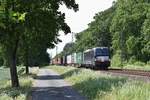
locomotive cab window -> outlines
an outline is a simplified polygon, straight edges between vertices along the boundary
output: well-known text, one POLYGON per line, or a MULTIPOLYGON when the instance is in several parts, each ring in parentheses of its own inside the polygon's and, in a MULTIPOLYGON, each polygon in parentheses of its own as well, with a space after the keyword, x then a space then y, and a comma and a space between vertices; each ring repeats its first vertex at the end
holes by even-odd
POLYGON ((96 56, 109 56, 109 49, 107 48, 97 48, 95 52, 96 56))

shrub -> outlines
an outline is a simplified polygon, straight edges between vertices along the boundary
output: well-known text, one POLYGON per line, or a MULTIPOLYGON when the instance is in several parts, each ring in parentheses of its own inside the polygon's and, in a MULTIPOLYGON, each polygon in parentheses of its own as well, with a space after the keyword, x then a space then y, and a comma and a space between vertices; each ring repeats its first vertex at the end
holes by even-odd
POLYGON ((136 58, 137 57, 133 56, 129 59, 128 63, 129 61, 129 64, 132 64, 136 62, 136 58))
POLYGON ((112 57, 111 64, 111 66, 114 67, 118 67, 122 66, 121 59, 120 55, 117 53, 112 57))
POLYGON ((24 74, 25 72, 25 68, 21 68, 18 70, 18 74, 19 76, 24 74))
POLYGON ((145 63, 138 61, 134 63, 134 65, 139 66, 145 66, 145 63))
POLYGON ((150 61, 149 62, 148 60, 147 65, 150 66, 150 61))

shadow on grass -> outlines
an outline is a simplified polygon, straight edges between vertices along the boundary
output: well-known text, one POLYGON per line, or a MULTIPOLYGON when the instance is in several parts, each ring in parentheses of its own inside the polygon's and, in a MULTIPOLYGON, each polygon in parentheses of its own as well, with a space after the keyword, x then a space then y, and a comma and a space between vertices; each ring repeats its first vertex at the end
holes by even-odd
MULTIPOLYGON (((100 96, 101 98, 107 94, 107 93, 111 92, 113 88, 118 88, 122 86, 122 85, 126 83, 127 79, 126 78, 122 78, 102 76, 99 75, 99 77, 92 77, 93 75, 90 77, 90 76, 85 79, 82 78, 85 78, 80 76, 79 78, 84 79, 74 84, 73 87, 75 87, 78 91, 79 89, 79 92, 85 96, 90 100, 93 100, 100 96)), ((61 75, 62 77, 63 75, 63 78, 71 77, 74 73, 78 73, 81 74, 78 72, 81 72, 81 69, 75 69, 73 70, 72 70, 61 75)), ((91 73, 86 73, 89 74, 91 73)))

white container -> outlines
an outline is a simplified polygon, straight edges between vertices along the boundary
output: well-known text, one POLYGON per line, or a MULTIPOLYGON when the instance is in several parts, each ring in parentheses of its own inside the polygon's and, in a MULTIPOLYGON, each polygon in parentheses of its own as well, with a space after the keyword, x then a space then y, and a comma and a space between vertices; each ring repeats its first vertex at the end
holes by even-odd
POLYGON ((67 57, 67 63, 68 65, 72 64, 72 57, 73 56, 69 55, 67 57))

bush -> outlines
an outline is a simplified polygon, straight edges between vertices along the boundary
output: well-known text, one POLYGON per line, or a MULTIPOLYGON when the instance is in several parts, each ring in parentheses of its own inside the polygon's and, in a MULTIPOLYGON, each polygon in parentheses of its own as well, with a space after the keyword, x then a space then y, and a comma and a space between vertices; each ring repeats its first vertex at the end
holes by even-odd
POLYGON ((111 62, 111 66, 114 67, 121 67, 122 65, 121 61, 121 57, 120 57, 119 53, 116 53, 112 58, 111 62))
POLYGON ((145 63, 138 61, 134 63, 134 65, 139 66, 145 66, 145 63))
POLYGON ((18 74, 19 76, 24 74, 25 72, 25 68, 21 68, 18 70, 18 74))
POLYGON ((137 57, 133 56, 129 59, 128 63, 129 61, 129 64, 132 64, 136 62, 136 58, 137 57))
POLYGON ((15 98, 21 94, 20 91, 15 88, 12 88, 12 90, 8 91, 7 95, 10 97, 15 98))
POLYGON ((150 61, 148 61, 147 64, 148 65, 150 66, 150 61))

